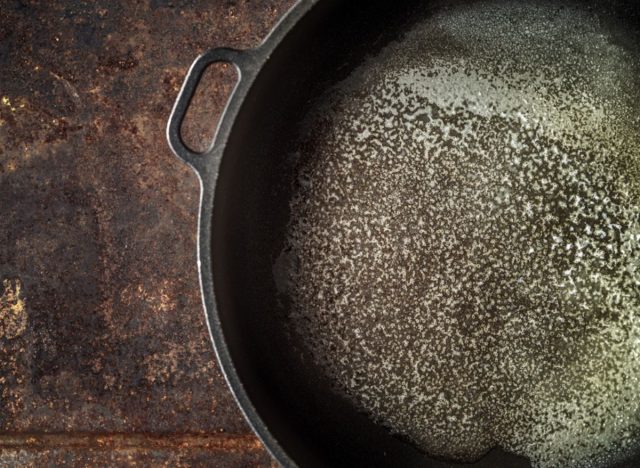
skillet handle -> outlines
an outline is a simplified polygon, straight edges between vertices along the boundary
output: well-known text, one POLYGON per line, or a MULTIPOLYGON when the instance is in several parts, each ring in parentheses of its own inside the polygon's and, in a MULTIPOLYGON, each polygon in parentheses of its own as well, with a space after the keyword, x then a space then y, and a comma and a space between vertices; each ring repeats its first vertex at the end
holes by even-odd
MULTIPOLYGON (((232 64, 236 67, 238 74, 238 84, 242 78, 242 66, 248 56, 246 52, 228 48, 211 49, 195 59, 189 70, 177 98, 170 116, 167 128, 167 139, 170 147, 174 154, 191 166, 199 173, 206 163, 206 155, 210 153, 213 145, 207 150, 202 152, 195 152, 186 145, 181 136, 181 126, 192 98, 205 70, 209 65, 220 62, 232 64)), ((219 121, 224 120, 224 112, 219 121)))

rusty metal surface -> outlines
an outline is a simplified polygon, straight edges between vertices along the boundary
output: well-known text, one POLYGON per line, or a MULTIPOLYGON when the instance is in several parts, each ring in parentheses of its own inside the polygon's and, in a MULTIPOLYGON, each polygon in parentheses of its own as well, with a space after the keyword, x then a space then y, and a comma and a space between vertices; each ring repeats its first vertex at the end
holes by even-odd
MULTIPOLYGON (((294 0, 228 1, 159 0, 111 2, 0 0, 0 464, 13 465, 195 465, 235 466, 272 464, 269 457, 246 425, 215 364, 202 313, 195 264, 195 243, 198 188, 195 176, 169 152, 164 135, 166 120, 186 70, 195 56, 208 48, 222 45, 243 48, 257 45, 294 0)), ((191 113, 196 117, 207 115, 210 129, 232 85, 233 75, 222 70, 212 74, 221 79, 206 89, 203 110, 191 113)), ((197 147, 203 124, 194 123, 184 130, 197 147)))

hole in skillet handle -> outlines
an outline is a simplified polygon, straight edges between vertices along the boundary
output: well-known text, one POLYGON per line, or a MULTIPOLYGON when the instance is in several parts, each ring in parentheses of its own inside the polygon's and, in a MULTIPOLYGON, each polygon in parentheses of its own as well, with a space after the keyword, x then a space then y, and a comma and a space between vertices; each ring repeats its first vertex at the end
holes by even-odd
POLYGON ((233 91, 238 80, 239 75, 235 67, 225 62, 217 62, 207 66, 203 72, 200 80, 183 119, 180 130, 182 140, 188 148, 197 153, 201 154, 210 148, 215 136, 215 132, 218 125, 228 98, 233 91))
POLYGON ((194 168, 197 172, 202 173, 202 169, 206 164, 206 155, 210 153, 217 130, 225 111, 217 106, 212 106, 211 103, 222 102, 222 95, 229 96, 226 103, 227 107, 241 79, 241 64, 245 53, 234 49, 220 48, 208 51, 197 58, 190 68, 174 105, 167 127, 167 140, 174 154, 194 168))

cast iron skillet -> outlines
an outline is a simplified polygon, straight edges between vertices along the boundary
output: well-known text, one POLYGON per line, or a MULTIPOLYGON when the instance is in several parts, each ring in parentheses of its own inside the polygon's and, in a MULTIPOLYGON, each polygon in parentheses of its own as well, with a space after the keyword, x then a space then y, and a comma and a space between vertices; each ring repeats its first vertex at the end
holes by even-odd
MULTIPOLYGON (((296 127, 312 99, 345 77, 368 55, 376 52, 410 25, 417 1, 394 2, 378 0, 359 2, 332 0, 302 0, 285 17, 260 47, 250 50, 214 49, 197 58, 189 71, 170 118, 167 133, 171 149, 197 172, 201 187, 198 254, 201 286, 208 324, 220 365, 244 414, 273 456, 284 466, 411 466, 444 467, 464 466, 516 468, 530 466, 528 460, 494 449, 476 464, 464 465, 432 459, 373 423, 332 392, 322 373, 302 358, 282 326, 287 304, 277 293, 272 271, 274 260, 282 250, 292 189, 293 163, 285 156, 295 137, 296 127), (239 79, 211 147, 201 155, 189 149, 180 138, 180 125, 205 67, 216 62, 232 63, 239 71, 239 79)), ((628 466, 639 466, 639 459, 628 466)))

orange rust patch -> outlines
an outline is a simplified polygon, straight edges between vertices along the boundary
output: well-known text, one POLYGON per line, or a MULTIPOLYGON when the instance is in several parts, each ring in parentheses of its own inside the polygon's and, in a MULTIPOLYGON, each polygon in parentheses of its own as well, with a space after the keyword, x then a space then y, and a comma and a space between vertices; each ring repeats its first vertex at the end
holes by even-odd
POLYGON ((109 433, 101 434, 79 433, 16 433, 14 434, 0 434, 0 450, 16 449, 43 450, 54 448, 64 448, 104 450, 195 450, 213 452, 243 452, 260 450, 262 446, 258 438, 252 435, 198 434, 159 434, 137 433, 109 433))
POLYGON ((25 331, 27 324, 28 316, 24 300, 21 296, 21 282, 18 278, 14 281, 6 279, 2 281, 4 290, 0 298, 0 338, 12 339, 18 337, 25 331))

